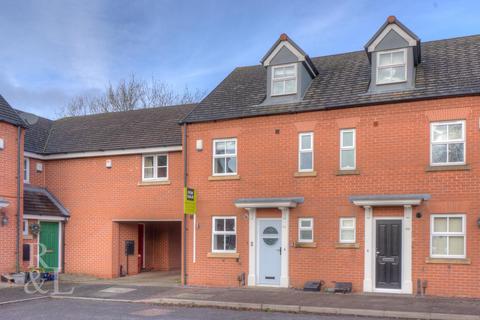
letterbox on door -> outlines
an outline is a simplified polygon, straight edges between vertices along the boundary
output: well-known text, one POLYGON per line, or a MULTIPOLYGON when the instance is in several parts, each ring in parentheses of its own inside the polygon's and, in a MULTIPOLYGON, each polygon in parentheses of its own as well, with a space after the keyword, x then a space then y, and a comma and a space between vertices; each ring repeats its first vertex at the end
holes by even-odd
POLYGON ((125 240, 125 255, 128 256, 134 255, 134 240, 125 240))

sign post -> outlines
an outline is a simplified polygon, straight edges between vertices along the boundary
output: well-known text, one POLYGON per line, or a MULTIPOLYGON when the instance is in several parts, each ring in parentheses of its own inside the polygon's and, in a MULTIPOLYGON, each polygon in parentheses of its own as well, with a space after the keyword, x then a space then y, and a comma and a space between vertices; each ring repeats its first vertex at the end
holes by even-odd
POLYGON ((190 215, 195 215, 197 210, 196 206, 197 198, 197 193, 194 189, 186 187, 184 189, 184 213, 190 215))

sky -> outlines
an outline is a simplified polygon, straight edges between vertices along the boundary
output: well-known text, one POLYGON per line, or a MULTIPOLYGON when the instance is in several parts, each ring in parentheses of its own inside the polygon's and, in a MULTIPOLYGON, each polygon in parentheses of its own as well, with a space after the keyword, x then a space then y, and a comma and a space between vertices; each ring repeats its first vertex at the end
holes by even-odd
POLYGON ((76 95, 94 95, 102 92, 109 83, 115 83, 134 74, 139 78, 147 80, 154 78, 165 82, 180 91, 185 87, 210 91, 236 67, 256 64, 284 31, 311 57, 361 50, 364 45, 390 15, 394 15, 424 41, 435 40, 480 33, 480 1, 444 1, 440 0, 394 1, 332 1, 282 0, 268 1, 190 0, 77 0, 3 0, 0 15, 0 35, 2 42, 0 53, 0 92, 12 106, 44 117, 55 118, 62 107, 76 95))

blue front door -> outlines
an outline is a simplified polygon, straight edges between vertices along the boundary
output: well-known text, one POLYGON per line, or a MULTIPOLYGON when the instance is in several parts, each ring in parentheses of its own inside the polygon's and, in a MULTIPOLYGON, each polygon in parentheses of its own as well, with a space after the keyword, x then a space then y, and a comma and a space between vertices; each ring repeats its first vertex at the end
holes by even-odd
POLYGON ((282 222, 278 219, 266 219, 264 220, 258 220, 257 236, 258 250, 258 257, 257 261, 258 271, 258 278, 257 283, 261 285, 280 285, 281 269, 281 240, 282 236, 281 227, 282 222))

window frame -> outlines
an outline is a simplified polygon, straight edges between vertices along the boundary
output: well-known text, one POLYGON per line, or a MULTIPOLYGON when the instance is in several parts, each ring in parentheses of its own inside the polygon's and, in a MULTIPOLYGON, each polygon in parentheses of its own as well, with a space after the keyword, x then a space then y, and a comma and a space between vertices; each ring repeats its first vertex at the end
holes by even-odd
POLYGON ((466 127, 466 120, 453 120, 451 121, 440 121, 430 122, 430 166, 446 166, 465 165, 466 163, 467 150, 466 127), (449 144, 454 144, 457 143, 463 143, 464 151, 463 162, 448 162, 448 148, 449 144), (447 162, 441 162, 433 163, 433 144, 447 144, 447 162), (447 140, 438 142, 433 142, 433 128, 437 125, 447 125, 447 140), (453 125, 456 124, 462 124, 462 140, 448 140, 448 125, 453 125))
POLYGON ((340 129, 340 161, 339 166, 340 164, 340 170, 356 170, 356 130, 355 128, 351 128, 349 129, 340 129), (348 150, 353 150, 354 158, 353 156, 354 163, 353 167, 342 167, 343 153, 342 151, 350 151, 348 150), (346 148, 343 144, 344 140, 343 133, 347 133, 345 132, 352 132, 353 134, 353 145, 346 148))
POLYGON ((453 259, 465 259, 467 255, 467 241, 466 218, 467 220, 466 214, 432 214, 430 217, 430 251, 429 249, 430 258, 453 259), (449 218, 462 218, 462 232, 434 232, 434 224, 435 218, 447 218, 447 231, 449 227, 449 218), (463 236, 464 244, 464 255, 449 255, 449 237, 456 237, 463 236), (433 254, 433 240, 434 236, 442 236, 447 237, 447 255, 439 254, 433 254))
POLYGON ((305 218, 298 218, 298 242, 301 243, 313 243, 314 241, 314 220, 312 217, 308 218, 304 217, 305 218), (311 239, 302 239, 301 235, 301 231, 303 231, 304 230, 311 230, 312 235, 311 239), (310 227, 302 227, 301 224, 302 221, 310 221, 310 227))
POLYGON ((237 227, 237 220, 236 216, 212 216, 212 229, 211 248, 211 252, 214 253, 236 253, 237 251, 238 244, 237 227), (233 250, 219 250, 215 249, 215 236, 217 235, 224 235, 222 236, 231 235, 235 235, 235 249, 233 250), (224 219, 222 220, 233 219, 234 221, 234 231, 217 231, 215 230, 216 220, 219 219, 224 219))
POLYGON ((346 243, 350 244, 352 243, 356 243, 356 217, 341 217, 339 220, 339 243, 346 243), (353 238, 352 240, 348 240, 342 239, 342 231, 345 230, 353 230, 353 238), (343 221, 347 221, 345 220, 352 220, 353 222, 353 227, 343 227, 343 221))
POLYGON ((29 224, 27 219, 23 219, 23 236, 28 236, 29 234, 29 224))
POLYGON ((289 64, 285 64, 274 66, 272 66, 271 79, 271 93, 270 91, 272 97, 278 96, 293 95, 298 93, 298 72, 297 63, 291 63, 289 64), (293 65, 295 75, 293 76, 286 76, 279 78, 275 78, 275 70, 277 69, 289 67, 293 65), (287 81, 288 80, 295 80, 295 88, 294 92, 285 93, 285 81, 287 81), (274 94, 274 85, 275 81, 283 81, 283 93, 280 93, 274 94))
POLYGON ((24 173, 23 182, 28 184, 30 181, 30 158, 26 157, 24 157, 24 173))
MULTIPOLYGON (((168 181, 169 177, 169 158, 168 153, 160 153, 156 154, 146 154, 142 155, 142 181, 146 182, 157 181, 168 181), (153 167, 152 165, 154 176, 151 178, 146 178, 145 175, 145 158, 147 158, 148 157, 153 157, 153 167), (158 166, 158 157, 161 156, 166 156, 166 166, 158 166), (158 168, 160 168, 161 167, 165 167, 166 169, 166 177, 158 177, 158 168)), ((151 167, 146 167, 149 168, 151 167)))
POLYGON ((313 172, 314 170, 314 133, 312 132, 303 132, 298 134, 298 172, 313 172), (311 169, 302 169, 301 166, 301 154, 303 153, 311 153, 312 155, 312 165, 311 169), (310 136, 311 138, 311 148, 309 149, 302 149, 302 137, 304 137, 305 136, 310 136))
POLYGON ((406 47, 401 49, 381 51, 380 51, 376 53, 376 85, 394 84, 407 82, 408 78, 408 55, 406 47), (379 81, 379 73, 380 69, 385 69, 390 68, 399 67, 403 66, 405 71, 404 74, 405 79, 404 80, 392 81, 379 81), (404 56, 404 63, 402 64, 392 64, 384 66, 380 66, 379 64, 380 60, 380 55, 385 54, 392 54, 396 52, 403 52, 404 56))
POLYGON ((238 143, 237 138, 224 138, 220 139, 214 139, 212 145, 212 176, 234 176, 238 174, 238 143), (227 167, 225 167, 225 173, 216 173, 215 170, 215 159, 220 158, 226 158, 229 157, 235 157, 236 161, 236 163, 235 172, 231 173, 227 172, 227 167), (215 146, 217 142, 226 142, 224 143, 235 141, 235 153, 233 154, 228 154, 226 153, 221 155, 217 155, 215 154, 216 150, 216 146, 215 146))

